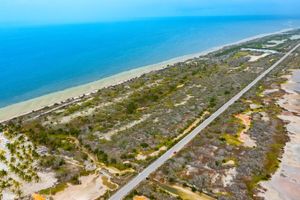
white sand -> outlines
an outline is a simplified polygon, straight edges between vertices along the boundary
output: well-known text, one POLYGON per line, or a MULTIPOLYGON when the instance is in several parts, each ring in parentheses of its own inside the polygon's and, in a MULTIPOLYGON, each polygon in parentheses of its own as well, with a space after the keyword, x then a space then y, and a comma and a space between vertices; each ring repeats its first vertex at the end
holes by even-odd
MULTIPOLYGON (((10 160, 11 157, 10 152, 7 147, 7 145, 10 141, 6 138, 3 132, 0 132, 0 153, 4 155, 7 160, 10 160)), ((1 161, 0 162, 0 170, 4 170, 7 171, 9 170, 8 166, 1 161)))
POLYGON ((184 105, 192 98, 194 97, 190 95, 186 95, 188 96, 184 99, 183 100, 182 102, 175 104, 173 105, 176 107, 184 105))
POLYGON ((55 173, 53 172, 38 172, 38 175, 40 179, 38 182, 29 182, 31 183, 23 182, 22 185, 21 190, 22 190, 24 195, 31 195, 34 193, 44 189, 49 188, 53 186, 54 186, 57 181, 57 180, 55 177, 55 173))
POLYGON ((131 128, 137 125, 138 124, 139 124, 146 120, 152 115, 149 114, 147 114, 143 116, 138 120, 132 121, 132 122, 128 124, 113 130, 103 134, 104 135, 100 134, 99 136, 100 138, 101 139, 111 140, 111 137, 119 132, 121 132, 131 128))
POLYGON ((289 38, 292 40, 296 40, 300 39, 300 35, 293 35, 293 36, 289 38))
POLYGON ((267 36, 281 33, 289 31, 294 29, 286 29, 277 32, 262 34, 256 36, 241 40, 237 42, 218 47, 213 48, 209 50, 198 53, 183 56, 168 60, 160 63, 138 68, 117 74, 97 81, 63 90, 22 102, 11 105, 0 109, 0 122, 6 121, 13 118, 30 113, 34 110, 38 110, 43 108, 47 106, 50 106, 56 103, 59 103, 68 99, 91 93, 100 89, 106 87, 122 83, 123 82, 140 76, 146 73, 162 69, 170 65, 180 62, 186 61, 186 60, 205 55, 208 53, 218 50, 226 46, 234 45, 267 36))
MULTIPOLYGON (((20 183, 20 189, 24 195, 30 195, 43 189, 45 189, 51 187, 56 183, 57 179, 55 178, 55 174, 52 172, 37 172, 38 175, 40 179, 38 182, 26 182, 19 177, 17 175, 10 171, 8 165, 0 161, 0 170, 4 170, 8 172, 8 177, 12 178, 20 183)), ((2 132, 0 132, 0 152, 5 150, 5 154, 6 160, 10 160, 11 156, 10 152, 7 147, 6 144, 10 143, 11 141, 6 138, 2 132)), ((11 192, 11 191, 7 189, 7 190, 3 191, 3 199, 15 199, 16 195, 11 192)), ((16 163, 23 163, 17 157, 16 159, 16 163)), ((28 146, 26 143, 22 143, 25 147, 28 146)))
MULTIPOLYGON (((285 109, 285 110, 279 117, 287 123, 286 127, 289 135, 290 141, 286 144, 279 168, 269 181, 263 182, 260 184, 268 191, 264 192, 261 192, 260 195, 261 196, 268 200, 296 200, 300 199, 300 118, 299 116, 300 112, 299 108, 300 95, 295 92, 291 86, 293 82, 292 80, 292 76, 289 76, 289 81, 281 86, 288 93, 283 96, 283 99, 278 102, 279 105, 285 109), (295 101, 296 98, 299 101, 295 101)), ((300 72, 299 70, 293 72, 293 78, 295 78, 295 74, 300 72)), ((298 86, 299 84, 299 80, 294 80, 297 81, 298 86)))
POLYGON ((275 47, 281 44, 282 44, 287 41, 286 39, 284 40, 272 40, 267 42, 269 43, 263 46, 265 48, 270 48, 275 47))
MULTIPOLYGON (((169 185, 173 188, 176 189, 176 192, 174 193, 176 196, 179 195, 181 199, 186 200, 212 200, 215 199, 203 193, 199 193, 191 191, 189 188, 182 187, 177 185, 169 185)), ((168 191, 171 192, 172 195, 172 191, 168 191)))
POLYGON ((225 176, 222 176, 222 182, 224 187, 230 186, 231 185, 233 180, 237 174, 236 168, 235 167, 233 168, 227 169, 225 172, 225 176))
POLYGON ((251 110, 253 110, 258 109, 262 107, 262 105, 256 104, 255 103, 251 103, 249 106, 251 110))
POLYGON ((261 119, 265 122, 269 122, 270 120, 270 119, 267 113, 265 112, 260 112, 261 116, 262 115, 261 119))
POLYGON ((273 50, 265 49, 261 49, 247 48, 243 48, 240 50, 245 51, 247 51, 258 52, 272 54, 279 53, 277 51, 273 50))
POLYGON ((243 146, 252 148, 257 146, 256 143, 256 141, 250 137, 247 133, 250 128, 251 124, 251 117, 250 119, 251 112, 248 113, 243 114, 239 114, 235 116, 235 117, 241 120, 243 124, 246 127, 240 132, 239 136, 239 140, 243 143, 243 146))
POLYGON ((94 200, 105 194, 105 193, 108 189, 103 183, 101 177, 101 176, 94 174, 93 175, 89 175, 84 177, 80 177, 81 184, 77 185, 69 185, 65 190, 60 192, 53 196, 51 197, 55 200, 94 200))
POLYGON ((271 93, 277 92, 280 90, 278 89, 268 89, 264 91, 263 94, 264 95, 273 94, 271 93))
POLYGON ((249 61, 250 62, 255 62, 260 59, 266 57, 270 55, 270 53, 265 53, 263 54, 258 56, 252 55, 247 56, 250 58, 249 61))

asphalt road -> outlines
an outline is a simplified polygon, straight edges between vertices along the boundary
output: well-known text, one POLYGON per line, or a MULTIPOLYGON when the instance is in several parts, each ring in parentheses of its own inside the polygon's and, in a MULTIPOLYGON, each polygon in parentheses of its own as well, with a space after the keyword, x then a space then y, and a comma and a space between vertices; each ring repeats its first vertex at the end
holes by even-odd
POLYGON ((220 115, 230 106, 244 95, 248 91, 276 67, 283 61, 300 46, 300 43, 287 53, 279 60, 269 68, 261 74, 247 86, 221 107, 214 113, 204 121, 190 133, 172 147, 156 160, 147 167, 135 177, 125 185, 121 188, 113 195, 111 196, 109 200, 119 200, 123 199, 127 195, 140 183, 144 180, 152 173, 155 171, 177 152, 184 148, 185 145, 187 144, 198 134, 220 115))

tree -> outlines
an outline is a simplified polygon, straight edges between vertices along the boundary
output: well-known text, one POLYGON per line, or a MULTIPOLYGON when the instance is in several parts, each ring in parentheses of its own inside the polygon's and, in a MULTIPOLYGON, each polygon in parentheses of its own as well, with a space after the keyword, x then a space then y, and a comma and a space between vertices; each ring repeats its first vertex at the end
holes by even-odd
POLYGON ((137 105, 133 102, 132 101, 130 102, 126 105, 126 111, 128 114, 132 114, 136 111, 137 107, 137 105))
POLYGON ((142 143, 140 144, 142 148, 147 148, 149 145, 146 143, 142 143))

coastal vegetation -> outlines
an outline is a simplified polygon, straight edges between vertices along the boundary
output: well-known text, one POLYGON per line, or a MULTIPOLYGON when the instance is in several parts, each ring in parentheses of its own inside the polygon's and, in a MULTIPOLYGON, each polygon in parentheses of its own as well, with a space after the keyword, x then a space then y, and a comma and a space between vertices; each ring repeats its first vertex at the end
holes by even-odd
POLYGON ((200 192, 205 194, 212 198, 219 199, 258 199, 262 198, 259 194, 263 190, 260 185, 261 181, 269 180, 279 167, 281 157, 283 153, 283 149, 288 139, 287 132, 285 128, 285 122, 278 117, 283 111, 277 102, 285 93, 280 89, 280 85, 285 81, 284 75, 289 74, 292 69, 299 69, 300 60, 299 55, 300 50, 298 50, 279 67, 270 74, 259 85, 252 89, 240 100, 233 105, 214 122, 198 135, 185 149, 178 153, 171 159, 161 167, 129 195, 126 197, 130 200, 133 195, 142 195, 154 199, 159 199, 161 196, 164 199, 185 199, 174 195, 172 187, 175 183, 188 188, 195 193, 200 192), (244 126, 237 118, 241 113, 249 115, 251 123, 250 128, 245 132, 250 138, 255 139, 256 147, 246 147, 237 134, 246 129, 244 126), (161 184, 169 186, 161 189, 161 184))
MULTIPOLYGON (((81 185, 81 177, 101 177, 100 181, 105 189, 103 198, 107 197, 143 169, 215 111, 295 45, 293 41, 288 38, 296 32, 291 32, 287 34, 271 36, 226 48, 209 54, 172 65, 164 69, 149 73, 121 84, 105 88, 91 94, 82 96, 79 100, 70 99, 70 103, 65 106, 57 104, 9 121, 0 126, 0 133, 9 141, 4 148, 0 145, 0 163, 4 163, 9 169, 1 169, 0 176, 5 178, 0 181, 2 191, 8 190, 25 198, 31 194, 22 194, 21 182, 40 182, 39 173, 54 173, 53 181, 44 188, 39 188, 36 192, 49 197, 64 192, 68 187, 81 185), (269 48, 273 53, 260 52, 267 41, 285 39, 285 43, 269 48), (11 174, 17 174, 21 181, 11 179, 11 174), (256 60, 250 60, 252 56, 256 56, 256 60), (261 50, 252 50, 257 47, 261 50)), ((135 195, 144 195, 152 199, 158 199, 162 196, 166 199, 184 198, 184 193, 205 196, 209 199, 218 197, 227 198, 246 199, 255 194, 259 181, 267 179, 276 170, 283 147, 287 140, 282 121, 276 117, 281 110, 275 103, 276 97, 282 93, 272 93, 269 97, 261 96, 262 88, 278 87, 280 74, 287 71, 276 71, 257 87, 236 103, 197 137, 182 151, 177 154, 131 194, 129 200, 135 195), (235 116, 250 111, 251 124, 248 128, 235 116), (241 137, 243 131, 256 142, 256 147, 247 147, 241 137), (262 118, 262 111, 271 119, 265 122, 262 118), (260 106, 254 109, 252 104, 260 106), (176 193, 174 198, 170 193, 176 193)))

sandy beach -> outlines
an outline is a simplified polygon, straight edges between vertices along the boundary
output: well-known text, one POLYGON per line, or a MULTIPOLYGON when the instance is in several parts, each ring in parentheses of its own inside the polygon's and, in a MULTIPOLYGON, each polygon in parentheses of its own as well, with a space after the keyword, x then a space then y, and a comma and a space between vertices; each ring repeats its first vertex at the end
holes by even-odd
POLYGON ((56 103, 60 103, 67 100, 71 98, 76 98, 85 94, 89 94, 94 92, 102 88, 111 86, 119 84, 134 78, 140 77, 144 74, 154 71, 160 70, 176 63, 185 61, 194 58, 205 55, 214 51, 219 50, 225 47, 239 44, 263 37, 290 31, 295 29, 285 29, 277 32, 262 34, 251 37, 232 43, 217 47, 212 48, 208 50, 193 54, 186 55, 179 57, 174 58, 163 62, 138 68, 124 72, 86 84, 70 88, 42 96, 33 99, 18 103, 7 106, 0 109, 0 123, 11 119, 20 116, 27 114, 33 111, 39 110, 47 106, 50 106, 56 103))

